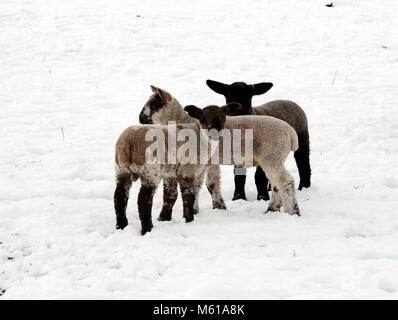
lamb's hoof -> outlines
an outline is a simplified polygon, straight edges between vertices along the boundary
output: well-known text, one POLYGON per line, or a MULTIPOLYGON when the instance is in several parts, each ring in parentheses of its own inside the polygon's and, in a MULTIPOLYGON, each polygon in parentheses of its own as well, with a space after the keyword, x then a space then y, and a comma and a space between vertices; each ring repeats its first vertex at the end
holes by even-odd
POLYGON ((301 216, 299 208, 297 204, 297 202, 294 206, 294 209, 293 214, 295 214, 299 216, 300 217, 301 216))
POLYGON ((194 216, 195 215, 199 213, 199 209, 195 209, 194 207, 193 212, 194 216))
POLYGON ((262 200, 266 201, 270 200, 268 193, 264 194, 259 193, 257 196, 257 200, 259 201, 262 200))
POLYGON ((159 215, 158 219, 156 220, 161 221, 171 221, 172 219, 171 215, 167 216, 168 215, 159 215))
POLYGON ((310 181, 306 182, 301 182, 301 180, 299 186, 298 190, 302 190, 304 188, 309 188, 311 184, 310 181))
POLYGON ((126 217, 121 218, 117 219, 116 229, 120 229, 122 230, 128 225, 128 221, 126 217))
POLYGON ((225 210, 226 208, 226 206, 222 198, 221 200, 213 202, 213 209, 221 209, 225 210))
POLYGON ((152 222, 149 223, 144 225, 142 225, 141 234, 144 235, 148 232, 150 232, 151 231, 153 227, 152 222))
POLYGON ((297 204, 297 202, 294 206, 293 211, 291 212, 287 212, 291 215, 296 215, 301 216, 299 208, 297 204))
POLYGON ((161 211, 157 220, 160 221, 170 221, 172 218, 172 210, 170 208, 164 207, 163 207, 161 211))
POLYGON ((244 192, 242 193, 234 193, 232 200, 232 201, 239 200, 244 200, 246 201, 247 199, 245 194, 244 192))
POLYGON ((272 212, 279 212, 280 210, 280 208, 276 208, 268 207, 266 211, 265 212, 265 213, 272 212))
POLYGON ((194 220, 194 216, 193 215, 189 217, 185 217, 185 222, 188 223, 193 221, 194 220))

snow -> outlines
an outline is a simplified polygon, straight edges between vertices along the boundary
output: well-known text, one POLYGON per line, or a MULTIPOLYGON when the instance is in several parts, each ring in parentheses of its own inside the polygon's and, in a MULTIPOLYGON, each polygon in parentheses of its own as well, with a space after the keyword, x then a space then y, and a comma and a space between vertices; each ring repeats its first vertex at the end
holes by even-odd
MULTIPOLYGON (((380 3, 370 0, 334 1, 335 8, 324 7, 327 1, 308 0, 262 1, 127 1, 21 1, 0 2, 0 285, 1 299, 97 298, 116 299, 214 299, 309 299, 398 298, 398 110, 398 37, 397 1, 389 0, 380 3), (156 222, 162 203, 162 187, 156 192, 153 209, 154 230, 141 237, 136 202, 139 183, 133 185, 128 210, 129 225, 124 231, 116 230, 113 206, 114 176, 114 143, 126 126, 138 123, 138 114, 151 93, 150 84, 166 89, 184 105, 223 104, 223 98, 205 87, 206 78, 224 82, 244 81, 251 83, 270 81, 275 85, 267 94, 253 98, 254 106, 275 99, 290 99, 302 106, 309 118, 312 151, 313 187, 296 193, 302 217, 278 213, 263 214, 268 204, 255 201, 254 169, 249 169, 246 190, 249 201, 231 201, 233 190, 233 167, 222 167, 222 192, 229 210, 212 210, 210 197, 204 187, 200 196, 201 211, 190 224, 183 223, 181 197, 176 203, 172 222, 156 222)), ((286 164, 298 184, 297 169, 291 154, 286 164)))

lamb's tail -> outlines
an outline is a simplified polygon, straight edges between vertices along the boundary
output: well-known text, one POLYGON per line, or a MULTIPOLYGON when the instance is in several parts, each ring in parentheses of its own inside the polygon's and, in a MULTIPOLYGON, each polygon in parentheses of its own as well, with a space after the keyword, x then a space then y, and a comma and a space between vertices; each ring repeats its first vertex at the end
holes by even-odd
POLYGON ((125 142, 116 145, 115 163, 115 167, 116 177, 123 176, 129 176, 132 182, 138 181, 139 177, 136 173, 131 170, 129 166, 133 163, 132 144, 125 142))
POLYGON ((292 151, 296 151, 298 148, 299 147, 298 138, 296 131, 295 131, 292 127, 290 131, 291 145, 291 149, 292 151))

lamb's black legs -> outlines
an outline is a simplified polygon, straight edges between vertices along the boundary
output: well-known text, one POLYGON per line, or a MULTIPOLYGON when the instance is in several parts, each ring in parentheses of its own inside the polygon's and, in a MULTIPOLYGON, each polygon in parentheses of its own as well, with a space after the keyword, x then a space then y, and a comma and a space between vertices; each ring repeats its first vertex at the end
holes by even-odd
POLYGON ((233 198, 232 200, 236 200, 241 199, 246 200, 245 190, 246 174, 246 168, 236 167, 234 169, 234 175, 235 189, 234 193, 233 198))
POLYGON ((116 214, 116 229, 124 229, 128 225, 128 221, 126 215, 126 211, 129 195, 130 188, 132 183, 131 176, 129 173, 120 173, 117 177, 117 185, 114 194, 114 206, 116 214))
POLYGON ((137 202, 139 215, 141 222, 141 233, 143 236, 146 232, 150 232, 153 226, 151 216, 153 199, 157 186, 157 184, 145 181, 141 178, 141 189, 140 189, 137 202))
POLYGON ((175 203, 178 195, 177 188, 177 181, 174 179, 169 179, 165 178, 163 184, 163 206, 160 214, 158 218, 159 221, 170 221, 172 217, 172 210, 175 203))
POLYGON ((255 182, 257 189, 257 200, 263 200, 267 201, 271 198, 269 198, 268 189, 268 180, 264 172, 260 166, 257 166, 255 176, 255 182))
MULTIPOLYGON (((241 199, 246 200, 245 190, 246 174, 246 168, 236 167, 234 169, 234 174, 235 188, 234 195, 232 200, 236 200, 241 199)), ((269 200, 268 189, 267 191, 268 185, 268 180, 263 170, 258 166, 256 169, 255 178, 255 182, 257 189, 258 194, 257 195, 257 200, 265 200, 265 201, 269 200)))
POLYGON ((309 155, 310 153, 309 140, 309 136, 307 131, 306 133, 298 135, 299 145, 299 149, 293 153, 294 155, 298 169, 300 178, 299 189, 300 191, 303 187, 306 188, 310 187, 311 183, 311 172, 309 155))
POLYGON ((194 215, 195 209, 194 211, 195 195, 195 186, 193 181, 188 179, 184 179, 179 182, 180 189, 182 197, 183 203, 183 218, 184 216, 186 223, 190 222, 194 220, 194 215))

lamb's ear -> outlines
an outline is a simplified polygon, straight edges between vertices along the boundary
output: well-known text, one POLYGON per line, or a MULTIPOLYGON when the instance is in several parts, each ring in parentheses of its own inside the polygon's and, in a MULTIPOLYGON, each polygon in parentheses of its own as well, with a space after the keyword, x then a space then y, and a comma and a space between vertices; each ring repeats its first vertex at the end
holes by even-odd
POLYGON ((156 87, 152 85, 150 85, 150 87, 153 93, 158 93, 159 88, 156 87))
POLYGON ((228 85, 224 84, 223 83, 211 80, 207 80, 206 83, 210 89, 211 89, 217 93, 225 95, 224 94, 226 93, 228 85))
POLYGON ((152 85, 151 86, 151 90, 155 93, 159 94, 162 99, 167 103, 171 101, 172 99, 172 98, 171 94, 166 91, 166 90, 156 87, 152 85))
POLYGON ((242 107, 243 106, 239 103, 235 102, 232 102, 228 104, 221 107, 226 115, 228 116, 232 116, 236 114, 242 107))
POLYGON ((252 85, 253 91, 252 89, 252 94, 255 95, 260 95, 265 93, 271 89, 273 85, 273 83, 263 82, 261 83, 259 83, 252 85))
POLYGON ((193 105, 187 105, 189 106, 185 106, 184 110, 192 117, 196 119, 200 119, 200 117, 203 111, 199 108, 193 105))

